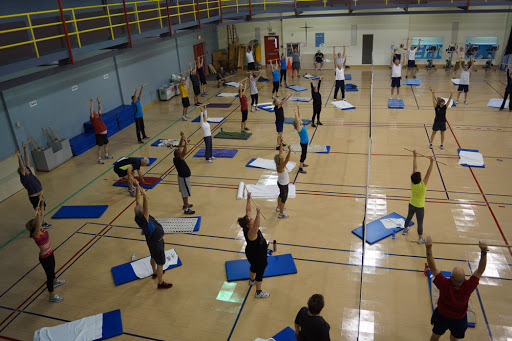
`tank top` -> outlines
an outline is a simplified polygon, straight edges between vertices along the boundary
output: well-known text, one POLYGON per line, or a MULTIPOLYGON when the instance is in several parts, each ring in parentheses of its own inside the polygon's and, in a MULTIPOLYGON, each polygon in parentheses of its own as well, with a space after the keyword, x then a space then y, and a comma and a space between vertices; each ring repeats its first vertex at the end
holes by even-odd
POLYGON ((53 249, 50 241, 48 232, 45 230, 41 230, 40 234, 38 238, 33 237, 34 240, 40 249, 39 257, 42 258, 46 258, 50 256, 53 252, 53 249))
MULTIPOLYGON (((288 171, 285 167, 285 169, 282 173, 278 172, 277 171, 278 177, 278 182, 279 184, 284 186, 289 184, 289 176, 288 171)), ((277 166, 276 167, 277 169, 277 166)))
POLYGON ((446 115, 447 105, 441 106, 443 107, 437 106, 435 108, 435 121, 440 122, 446 122, 446 115))
POLYGON ((249 232, 248 228, 246 232, 245 228, 243 231, 246 242, 247 243, 246 250, 256 251, 257 250, 265 251, 266 252, 267 247, 267 243, 261 231, 259 229, 257 233, 257 238, 251 242, 248 238, 248 230, 249 232))

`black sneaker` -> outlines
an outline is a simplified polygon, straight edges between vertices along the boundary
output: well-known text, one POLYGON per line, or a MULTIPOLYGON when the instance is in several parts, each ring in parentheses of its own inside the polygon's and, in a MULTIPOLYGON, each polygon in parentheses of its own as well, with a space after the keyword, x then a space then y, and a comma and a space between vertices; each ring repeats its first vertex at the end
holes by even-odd
MULTIPOLYGON (((189 204, 188 207, 188 208, 192 208, 193 206, 193 204, 189 204)), ((185 210, 185 206, 183 204, 182 208, 185 210)))
POLYGON ((184 209, 184 214, 190 215, 195 214, 195 211, 194 211, 189 208, 185 210, 184 209))
POLYGON ((312 127, 316 127, 316 126, 313 122, 311 125, 312 127))
POLYGON ((302 169, 304 168, 299 168, 298 172, 303 174, 307 174, 308 173, 304 170, 302 169))
POLYGON ((47 229, 52 227, 52 225, 45 222, 44 221, 42 225, 43 229, 47 229))
POLYGON ((145 143, 141 140, 139 140, 138 143, 143 144, 145 143))
POLYGON ((323 122, 322 124, 319 120, 317 123, 317 125, 323 125, 323 122))
POLYGON ((280 147, 278 146, 277 145, 276 150, 280 150, 280 147))
POLYGON ((282 143, 283 147, 287 145, 284 143, 282 143))
POLYGON ((303 166, 304 168, 310 166, 307 164, 303 163, 303 166))
POLYGON ((244 128, 245 131, 249 131, 251 129, 247 128, 244 128))
POLYGON ((162 283, 157 285, 157 289, 167 289, 172 288, 173 285, 170 283, 162 282, 162 283))
POLYGON ((143 140, 151 138, 149 136, 145 136, 144 135, 143 140))

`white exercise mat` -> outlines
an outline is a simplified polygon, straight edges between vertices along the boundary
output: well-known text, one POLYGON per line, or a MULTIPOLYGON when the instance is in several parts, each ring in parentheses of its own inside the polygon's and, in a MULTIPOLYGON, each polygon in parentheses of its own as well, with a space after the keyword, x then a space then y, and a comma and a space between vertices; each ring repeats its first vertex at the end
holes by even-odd
POLYGON ((312 100, 312 98, 310 97, 303 97, 293 96, 288 99, 289 101, 304 102, 308 102, 312 100))
MULTIPOLYGON (((145 278, 150 276, 154 273, 150 263, 150 256, 146 257, 130 263, 132 267, 134 272, 138 278, 145 278)), ((178 262, 178 255, 174 249, 170 249, 165 252, 166 261, 163 267, 165 269, 172 265, 176 265, 178 262)))
POLYGON ((219 97, 236 97, 240 94, 236 93, 220 93, 215 96, 219 97))
POLYGON ((482 154, 478 152, 462 151, 460 151, 459 154, 460 159, 458 163, 459 164, 465 164, 469 166, 483 166, 484 164, 484 160, 482 154))
MULTIPOLYGON (((500 108, 502 103, 503 103, 503 99, 499 98, 491 98, 488 103, 487 106, 490 107, 500 108)), ((507 100, 504 107, 507 108, 509 107, 509 102, 511 101, 507 99, 507 100)))
MULTIPOLYGON (((307 150, 307 152, 316 153, 323 153, 327 152, 327 146, 323 145, 308 145, 307 150)), ((292 144, 291 146, 292 150, 296 151, 298 154, 301 150, 301 148, 300 144, 292 144)))
MULTIPOLYGON (((251 194, 252 198, 257 199, 276 199, 280 193, 279 188, 276 183, 275 185, 251 185, 249 184, 245 185, 247 189, 251 194)), ((296 198, 296 189, 294 184, 289 184, 288 189, 289 189, 288 198, 296 198)), ((247 191, 243 191, 243 198, 246 199, 247 197, 247 191)))
POLYGON ((455 85, 459 85, 460 81, 460 79, 451 79, 452 83, 455 85))
POLYGON ((226 81, 225 85, 231 86, 233 87, 237 87, 237 88, 241 85, 237 82, 231 81, 227 82, 226 81))
POLYGON ((191 233, 193 232, 199 218, 181 218, 166 218, 156 219, 162 226, 165 233, 191 233))
POLYGON ((34 336, 34 341, 59 341, 63 340, 84 341, 90 341, 102 339, 103 335, 102 333, 103 321, 103 314, 100 314, 92 316, 86 317, 78 320, 66 323, 53 327, 45 327, 37 330, 34 336))
POLYGON ((208 117, 207 120, 207 122, 212 123, 219 123, 223 121, 224 119, 224 117, 208 117))
POLYGON ((349 109, 353 109, 356 107, 346 101, 332 101, 331 104, 339 109, 344 110, 349 109))
MULTIPOLYGON (((274 161, 269 159, 257 158, 257 159, 253 161, 250 165, 255 167, 272 170, 276 171, 276 165, 274 161)), ((296 162, 290 161, 286 164, 286 168, 290 173, 296 165, 296 162)))
POLYGON ((317 78, 317 76, 311 74, 308 74, 304 75, 304 77, 309 79, 310 78, 317 78))
MULTIPOLYGON (((453 106, 455 106, 453 99, 452 99, 448 105, 448 109, 449 108, 453 106)), ((449 99, 448 97, 439 97, 442 98, 445 102, 446 103, 447 103, 449 99)))
POLYGON ((405 219, 401 218, 387 218, 385 219, 381 219, 380 221, 384 226, 387 229, 397 228, 398 227, 403 228, 405 224, 405 219))

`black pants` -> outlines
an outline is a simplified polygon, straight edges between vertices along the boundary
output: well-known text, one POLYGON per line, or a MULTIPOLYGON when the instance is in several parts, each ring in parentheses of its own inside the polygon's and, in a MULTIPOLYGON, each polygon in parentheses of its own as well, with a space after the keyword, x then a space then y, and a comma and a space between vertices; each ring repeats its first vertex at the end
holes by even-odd
POLYGON ((210 160, 212 157, 212 136, 206 136, 208 137, 204 137, 205 147, 205 158, 206 160, 210 160))
POLYGON ((273 87, 272 94, 274 94, 274 91, 277 95, 279 88, 279 81, 274 81, 273 83, 273 87))
POLYGON ((285 69, 281 69, 280 72, 280 85, 284 79, 285 85, 287 82, 286 78, 287 74, 287 70, 285 69))
MULTIPOLYGON (((303 163, 305 161, 307 154, 308 143, 300 143, 301 149, 301 153, 300 162, 303 163)), ((301 129, 305 129, 307 128, 303 128, 301 129)))
POLYGON ((245 253, 248 260, 250 264, 250 271, 256 274, 255 279, 257 282, 261 282, 263 280, 263 276, 266 268, 268 264, 267 259, 267 251, 266 247, 259 249, 247 249, 246 247, 245 253))
POLYGON ((504 96, 503 101, 501 105, 500 109, 504 109, 504 107, 506 103, 507 98, 510 96, 509 105, 509 110, 511 110, 512 112, 512 90, 506 90, 504 96))
POLYGON ((314 125, 315 119, 316 116, 317 118, 317 122, 321 121, 320 120, 320 118, 321 106, 313 106, 313 113, 312 122, 314 125))
POLYGON ((346 98, 345 97, 345 87, 344 80, 336 80, 335 82, 335 86, 334 99, 337 99, 337 94, 340 89, 342 94, 342 99, 346 98))
POLYGON ((45 258, 39 258, 41 264, 46 274, 47 280, 46 286, 47 285, 48 292, 53 292, 54 283, 55 275, 55 260, 53 252, 51 255, 45 258))
POLYGON ((415 214, 416 214, 417 222, 417 230, 419 235, 423 235, 423 227, 424 211, 424 207, 420 208, 418 208, 410 204, 409 203, 407 219, 406 220, 404 226, 406 228, 408 227, 414 215, 415 214))
POLYGON ((145 130, 144 126, 144 122, 143 117, 138 117, 140 118, 135 118, 136 129, 137 137, 138 141, 140 141, 144 138, 146 138, 145 130), (142 133, 142 138, 141 136, 142 133))
POLYGON ((258 93, 254 94, 251 94, 251 106, 258 105, 258 93))

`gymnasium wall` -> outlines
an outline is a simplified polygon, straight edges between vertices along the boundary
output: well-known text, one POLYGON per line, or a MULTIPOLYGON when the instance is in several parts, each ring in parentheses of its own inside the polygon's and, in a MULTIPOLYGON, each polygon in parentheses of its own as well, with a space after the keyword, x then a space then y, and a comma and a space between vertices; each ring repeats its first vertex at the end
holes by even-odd
MULTIPOLYGON (((444 37, 443 59, 439 62, 444 62, 448 55, 445 51, 446 45, 452 42, 452 36, 459 42, 465 42, 466 36, 497 36, 500 48, 496 55, 495 61, 500 61, 508 38, 511 22, 511 13, 462 13, 458 14, 435 14, 356 16, 310 18, 256 21, 236 25, 240 43, 245 43, 255 38, 257 29, 260 29, 261 43, 264 36, 269 34, 269 26, 280 38, 280 44, 284 45, 289 42, 305 42, 305 31, 302 27, 306 24, 312 27, 308 29, 307 46, 301 48, 302 59, 305 67, 313 67, 313 56, 319 48, 315 46, 315 33, 320 32, 325 33, 325 46, 340 45, 350 45, 347 49, 348 61, 349 65, 361 65, 362 53, 362 34, 373 34, 374 65, 388 65, 390 58, 390 46, 405 42, 405 38, 417 36, 432 37, 444 37), (354 27, 356 31, 356 41, 352 41, 351 37, 354 27), (452 31, 458 25, 452 23, 459 23, 458 30, 452 31)), ((222 27, 218 32, 220 48, 227 48, 227 31, 222 27)), ((325 48, 321 50, 328 59, 332 59, 332 48, 325 48)), ((262 43, 262 60, 264 57, 264 47, 262 43)), ((417 63, 426 63, 425 60, 417 63)))

